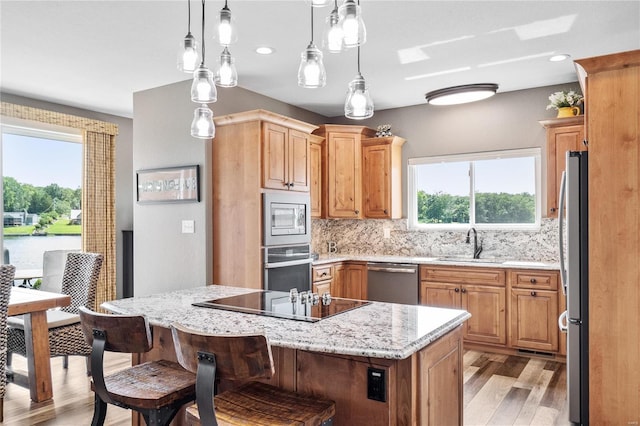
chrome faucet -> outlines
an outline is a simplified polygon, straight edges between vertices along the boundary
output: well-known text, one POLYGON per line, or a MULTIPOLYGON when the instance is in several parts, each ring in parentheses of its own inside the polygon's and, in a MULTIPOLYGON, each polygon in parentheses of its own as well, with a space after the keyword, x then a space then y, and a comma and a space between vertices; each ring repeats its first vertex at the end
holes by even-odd
POLYGON ((474 246, 473 257, 474 259, 478 259, 483 249, 482 245, 482 241, 481 239, 479 246, 478 243, 477 232, 475 228, 471 227, 467 233, 466 239, 466 243, 469 244, 470 242, 470 235, 473 230, 474 238, 473 242, 474 246))

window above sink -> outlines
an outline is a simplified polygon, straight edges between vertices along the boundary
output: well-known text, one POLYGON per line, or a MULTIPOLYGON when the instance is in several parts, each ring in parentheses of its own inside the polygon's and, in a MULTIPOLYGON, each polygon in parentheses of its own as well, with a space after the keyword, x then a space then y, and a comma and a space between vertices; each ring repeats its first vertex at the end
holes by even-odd
POLYGON ((536 230, 540 228, 541 208, 541 148, 524 149, 409 159, 408 165, 408 207, 409 227, 416 229, 438 229, 459 230, 474 227, 478 229, 507 229, 536 230))

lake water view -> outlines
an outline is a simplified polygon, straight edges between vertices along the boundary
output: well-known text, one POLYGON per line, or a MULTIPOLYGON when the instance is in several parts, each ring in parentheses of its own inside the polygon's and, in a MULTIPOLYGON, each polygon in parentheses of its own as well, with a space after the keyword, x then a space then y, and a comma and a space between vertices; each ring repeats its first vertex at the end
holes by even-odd
POLYGON ((65 249, 72 250, 81 250, 81 235, 65 235, 63 236, 4 236, 4 248, 9 249, 10 263, 18 269, 41 269, 43 264, 43 255, 45 251, 52 250, 61 250, 65 249))

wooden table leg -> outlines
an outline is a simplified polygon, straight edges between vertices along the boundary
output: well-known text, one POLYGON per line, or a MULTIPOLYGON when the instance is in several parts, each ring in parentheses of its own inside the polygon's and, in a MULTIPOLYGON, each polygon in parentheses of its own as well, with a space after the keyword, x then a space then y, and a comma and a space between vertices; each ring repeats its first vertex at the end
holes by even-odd
POLYGON ((41 402, 53 398, 50 360, 50 352, 48 334, 48 328, 46 315, 46 311, 38 311, 24 315, 24 329, 26 345, 30 394, 32 401, 37 402, 41 402))

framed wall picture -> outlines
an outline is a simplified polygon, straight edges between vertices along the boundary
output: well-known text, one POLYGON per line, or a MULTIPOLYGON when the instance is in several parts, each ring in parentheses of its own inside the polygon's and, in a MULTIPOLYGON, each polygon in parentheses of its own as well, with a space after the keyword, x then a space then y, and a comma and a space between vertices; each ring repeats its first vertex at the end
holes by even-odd
POLYGON ((200 202, 199 183, 199 165, 190 165, 187 166, 142 170, 137 171, 136 175, 137 191, 137 202, 142 203, 183 202, 200 202))

